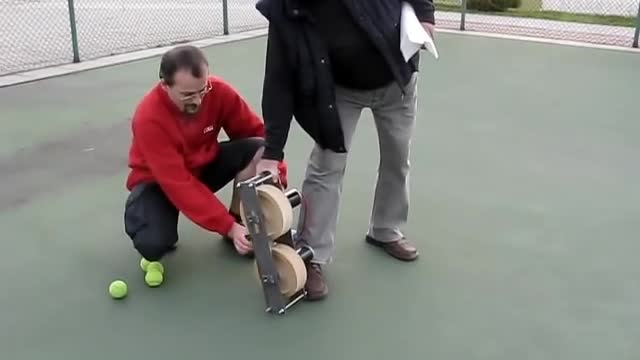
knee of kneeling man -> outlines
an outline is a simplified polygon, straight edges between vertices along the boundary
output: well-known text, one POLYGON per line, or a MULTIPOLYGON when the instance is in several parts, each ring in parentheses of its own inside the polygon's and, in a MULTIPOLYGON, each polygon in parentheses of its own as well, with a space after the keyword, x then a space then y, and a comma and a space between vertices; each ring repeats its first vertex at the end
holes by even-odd
POLYGON ((260 137, 248 137, 241 140, 245 142, 253 145, 257 148, 260 148, 265 146, 266 144, 266 142, 264 138, 260 137))

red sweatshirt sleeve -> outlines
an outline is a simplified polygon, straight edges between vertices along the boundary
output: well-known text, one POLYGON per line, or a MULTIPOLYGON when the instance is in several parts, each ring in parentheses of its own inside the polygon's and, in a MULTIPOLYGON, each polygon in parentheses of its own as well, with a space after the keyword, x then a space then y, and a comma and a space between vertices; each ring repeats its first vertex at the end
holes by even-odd
POLYGON ((183 214, 195 223, 206 229, 226 236, 234 223, 234 218, 229 214, 224 204, 201 182, 195 177, 188 170, 178 149, 165 129, 158 123, 150 119, 146 119, 142 121, 133 121, 133 133, 147 164, 156 180, 169 199, 183 214))
POLYGON ((221 99, 223 119, 223 129, 230 139, 234 139, 252 137, 259 137, 264 138, 265 134, 264 124, 262 120, 237 91, 229 84, 219 79, 215 87, 221 99))

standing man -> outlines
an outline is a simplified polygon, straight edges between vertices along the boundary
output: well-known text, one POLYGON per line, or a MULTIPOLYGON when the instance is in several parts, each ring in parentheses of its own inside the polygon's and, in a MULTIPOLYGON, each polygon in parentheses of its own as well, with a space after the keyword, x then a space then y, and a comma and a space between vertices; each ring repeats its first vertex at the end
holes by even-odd
MULTIPOLYGON (((264 126, 262 121, 230 84, 219 78, 209 74, 208 61, 201 50, 192 46, 178 46, 165 53, 161 60, 159 73, 160 81, 143 98, 136 108, 132 121, 132 141, 129 154, 130 173, 125 184, 130 191, 125 205, 124 220, 125 231, 131 239, 135 248, 146 261, 156 262, 173 249, 178 239, 177 224, 180 211, 203 229, 220 234, 233 244, 238 253, 244 255, 251 254, 252 246, 245 237, 249 232, 239 221, 239 199, 234 190, 229 210, 215 193, 233 180, 238 181, 248 179, 256 174, 256 166, 264 151, 264 126), (222 129, 231 140, 218 143, 218 137, 222 129)), ((282 160, 278 164, 282 184, 286 186, 286 167, 282 160)))
MULTIPOLYGON (((419 54, 406 63, 400 50, 400 34, 401 0, 258 0, 257 8, 269 22, 269 28, 262 105, 266 128, 266 147, 258 169, 276 172, 278 162, 283 158, 292 116, 316 143, 311 153, 301 192, 311 210, 302 215, 299 240, 315 249, 315 257, 310 267, 306 287, 310 301, 323 298, 329 293, 323 274, 323 266, 331 262, 342 186, 348 153, 357 123, 364 108, 370 108, 374 115, 380 149, 380 159, 374 203, 366 241, 383 249, 393 257, 406 261, 416 260, 419 251, 400 232, 408 217, 408 184, 410 144, 416 115, 419 54)), ((407 0, 413 7, 418 18, 428 32, 433 35, 434 9, 433 0, 407 0)))

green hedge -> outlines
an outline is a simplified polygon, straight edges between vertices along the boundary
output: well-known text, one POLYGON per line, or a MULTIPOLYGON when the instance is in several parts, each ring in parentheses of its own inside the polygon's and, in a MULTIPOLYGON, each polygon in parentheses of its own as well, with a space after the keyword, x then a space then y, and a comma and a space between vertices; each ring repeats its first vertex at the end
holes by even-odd
POLYGON ((485 11, 500 12, 505 11, 509 9, 519 8, 522 4, 522 0, 467 0, 467 8, 471 10, 485 11))

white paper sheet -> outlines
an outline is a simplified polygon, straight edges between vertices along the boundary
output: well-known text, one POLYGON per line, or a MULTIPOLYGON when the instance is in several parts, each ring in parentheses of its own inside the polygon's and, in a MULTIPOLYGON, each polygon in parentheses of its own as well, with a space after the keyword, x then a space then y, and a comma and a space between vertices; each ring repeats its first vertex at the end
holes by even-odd
POLYGON ((425 47, 437 60, 439 57, 438 51, 432 38, 419 21, 412 6, 408 2, 403 2, 401 17, 401 39, 400 43, 401 51, 404 57, 405 61, 408 61, 416 52, 425 47))

